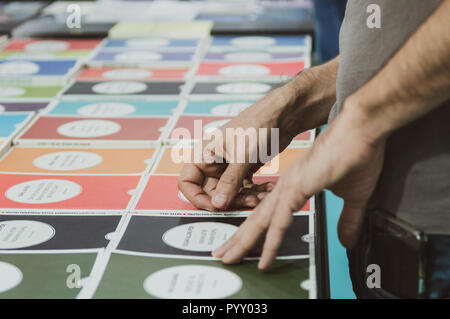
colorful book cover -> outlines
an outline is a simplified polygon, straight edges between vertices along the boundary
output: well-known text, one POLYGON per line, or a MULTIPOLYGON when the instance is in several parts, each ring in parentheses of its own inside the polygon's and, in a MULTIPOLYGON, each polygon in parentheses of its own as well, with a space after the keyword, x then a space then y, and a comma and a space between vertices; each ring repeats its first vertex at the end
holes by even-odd
POLYGON ((130 202, 132 195, 140 180, 140 176, 124 175, 39 175, 13 174, 0 174, 0 211, 27 211, 50 210, 64 210, 68 211, 73 210, 94 211, 111 210, 122 211, 126 210, 130 202))
POLYGON ((5 138, 10 139, 15 137, 25 126, 31 119, 34 113, 28 112, 12 112, 10 113, 0 113, 0 138, 5 138))
POLYGON ((49 61, 17 60, 9 59, 7 60, 0 60, 0 76, 3 77, 36 76, 61 76, 69 74, 73 69, 78 61, 74 60, 59 60, 49 61))
POLYGON ((297 35, 263 36, 243 36, 223 35, 218 36, 214 36, 211 42, 211 46, 217 46, 247 48, 256 49, 254 48, 281 47, 283 46, 288 47, 296 46, 294 47, 302 47, 306 49, 310 49, 311 45, 311 40, 310 36, 297 35))
POLYGON ((90 67, 84 69, 77 75, 76 80, 81 81, 96 81, 119 80, 139 80, 143 81, 162 80, 184 80, 189 69, 187 68, 169 68, 165 69, 157 68, 111 68, 113 67, 105 68, 88 68, 90 67))
POLYGON ((45 174, 51 173, 54 174, 140 174, 144 172, 151 163, 156 152, 156 148, 48 148, 26 147, 16 146, 5 156, 0 161, 0 172, 28 173, 45 174))
POLYGON ((132 50, 116 49, 118 50, 110 49, 104 49, 97 52, 94 57, 89 60, 86 64, 93 66, 160 66, 163 64, 185 65, 189 65, 195 54, 195 50, 190 51, 186 50, 173 51, 153 50, 132 50))
POLYGON ((257 260, 247 260, 238 265, 225 265, 218 261, 191 259, 161 258, 118 251, 112 254, 102 279, 95 293, 93 298, 153 298, 176 299, 208 299, 231 298, 305 299, 315 296, 315 287, 311 287, 309 259, 276 260, 271 272, 262 272, 257 270, 257 260))
POLYGON ((182 38, 178 39, 174 38, 165 38, 152 37, 148 38, 134 38, 116 39, 108 38, 104 40, 103 47, 105 49, 137 49, 139 50, 143 49, 147 50, 162 49, 170 49, 177 48, 194 49, 200 44, 200 39, 196 38, 182 38))
POLYGON ((274 62, 266 63, 210 63, 202 62, 199 67, 195 76, 210 77, 239 78, 239 79, 248 78, 273 77, 282 78, 294 76, 304 69, 305 65, 304 61, 298 61, 300 62, 276 63, 274 62))
POLYGON ((38 60, 58 60, 77 59, 82 59, 88 56, 92 52, 88 51, 67 51, 45 52, 39 52, 17 51, 0 51, 0 59, 15 59, 38 60))
POLYGON ((178 38, 185 38, 189 39, 194 38, 201 38, 209 36, 213 23, 210 21, 200 21, 178 22, 127 22, 123 21, 118 23, 113 27, 110 30, 108 34, 110 38, 118 39, 129 38, 146 38, 155 37, 178 38))
POLYGON ((64 86, 58 85, 45 86, 23 85, 0 85, 0 99, 4 102, 34 101, 37 102, 43 101, 47 101, 54 98, 60 93, 64 86))
POLYGON ((106 100, 84 101, 74 101, 62 100, 50 105, 47 114, 52 115, 78 116, 89 117, 123 117, 146 116, 172 116, 177 109, 179 103, 177 100, 167 101, 122 101, 106 100))
MULTIPOLYGON (((180 140, 197 140, 202 138, 204 134, 209 134, 218 128, 229 122, 233 118, 229 116, 189 115, 181 115, 178 119, 168 138, 172 141, 176 142, 180 140)), ((314 139, 314 135, 313 130, 309 130, 298 135, 293 140, 296 141, 312 143, 314 139)))
POLYGON ((84 96, 97 97, 97 98, 106 96, 123 97, 130 99, 149 98, 161 96, 180 95, 184 87, 184 82, 155 82, 133 81, 107 81, 103 82, 99 81, 84 81, 80 82, 75 82, 67 88, 64 94, 64 98, 79 98, 84 96))
POLYGON ((278 49, 279 50, 271 50, 251 51, 243 50, 245 51, 237 50, 211 50, 206 53, 202 60, 206 62, 217 62, 228 63, 232 62, 237 63, 257 63, 284 62, 286 63, 298 61, 306 61, 307 57, 304 51, 300 51, 286 50, 283 51, 278 49))
POLYGON ((23 51, 33 53, 48 53, 68 51, 90 51, 96 48, 101 42, 101 40, 91 39, 12 39, 1 51, 23 51))
POLYGON ((35 85, 53 85, 62 84, 66 82, 71 74, 76 71, 79 63, 75 60, 50 60, 52 61, 42 60, 4 59, 0 61, 0 83, 8 84, 35 85))
POLYGON ((183 110, 183 114, 190 115, 203 115, 226 116, 235 116, 251 105, 257 101, 255 100, 249 100, 243 99, 241 100, 218 100, 212 100, 196 101, 192 100, 187 102, 185 109, 183 110))
MULTIPOLYGON (((142 192, 139 197, 135 210, 139 211, 142 210, 166 210, 189 211, 196 211, 198 209, 192 205, 178 189, 178 176, 160 175, 151 175, 148 180, 142 192)), ((276 176, 257 176, 253 178, 255 184, 260 184, 268 182, 274 182, 279 178, 276 176)), ((308 203, 300 210, 308 213, 311 209, 309 200, 308 203)))
POLYGON ((197 95, 202 96, 213 96, 222 99, 224 95, 229 96, 240 96, 244 97, 249 98, 249 96, 254 97, 261 97, 265 95, 275 88, 281 87, 284 83, 280 82, 257 81, 219 82, 210 82, 212 81, 205 82, 197 81, 194 86, 190 93, 193 96, 197 95))
POLYGON ((73 117, 51 116, 39 116, 18 139, 18 143, 35 143, 39 141, 45 140, 50 143, 56 140, 62 141, 67 144, 71 141, 88 141, 92 142, 111 141, 122 141, 128 143, 132 141, 139 141, 143 142, 158 141, 168 121, 168 117, 157 117, 99 118, 73 117))
MULTIPOLYGON (((127 225, 124 233, 116 249, 133 252, 182 256, 199 256, 212 259, 211 252, 227 241, 237 230, 240 225, 245 221, 246 217, 193 217, 161 216, 139 216, 133 215, 127 225)), ((301 238, 310 233, 309 227, 311 215, 299 215, 292 218, 293 222, 284 235, 284 240, 278 252, 278 256, 287 257, 309 257, 309 243, 301 238)), ((262 252, 262 242, 248 253, 247 257, 260 257, 262 252)))
POLYGON ((1 252, 0 257, 0 298, 5 299, 33 299, 42 298, 65 299, 74 299, 80 293, 82 286, 76 286, 74 280, 70 281, 71 285, 69 289, 68 282, 68 276, 74 271, 69 265, 77 265, 80 272, 80 279, 85 279, 86 284, 99 253, 95 252, 48 253, 31 252, 24 254, 1 252))
POLYGON ((48 215, 44 214, 36 215, 26 215, 19 213, 15 214, 0 214, 0 250, 56 250, 105 248, 109 243, 109 238, 113 238, 122 216, 118 215, 48 215))
MULTIPOLYGON (((161 153, 160 158, 155 166, 154 173, 157 174, 171 174, 177 175, 181 172, 182 168, 185 163, 183 159, 186 158, 191 158, 192 151, 192 147, 164 147, 161 153)), ((270 161, 265 164, 262 168, 255 173, 255 175, 281 175, 303 152, 307 150, 307 147, 298 147, 296 148, 290 147, 284 150, 270 161)), ((1 161, 0 163, 0 171, 1 169, 1 161)))
POLYGON ((37 112, 47 107, 48 103, 36 102, 29 102, 25 103, 19 102, 1 102, 0 100, 0 113, 7 112, 37 112))

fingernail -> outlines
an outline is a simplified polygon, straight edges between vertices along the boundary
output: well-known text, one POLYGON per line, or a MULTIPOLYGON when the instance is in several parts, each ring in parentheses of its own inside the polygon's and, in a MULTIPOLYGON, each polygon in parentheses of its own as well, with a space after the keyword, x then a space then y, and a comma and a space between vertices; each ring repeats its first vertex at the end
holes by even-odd
POLYGON ((257 196, 257 197, 259 200, 263 200, 267 195, 267 193, 259 193, 257 196))
POLYGON ((228 198, 225 194, 218 194, 214 196, 212 200, 213 205, 217 207, 221 207, 226 205, 228 198))
POLYGON ((226 253, 222 258, 222 262, 224 263, 228 263, 232 260, 233 254, 233 253, 229 251, 229 252, 226 253))
POLYGON ((266 261, 265 263, 262 259, 258 262, 258 269, 263 270, 267 267, 266 265, 266 261))

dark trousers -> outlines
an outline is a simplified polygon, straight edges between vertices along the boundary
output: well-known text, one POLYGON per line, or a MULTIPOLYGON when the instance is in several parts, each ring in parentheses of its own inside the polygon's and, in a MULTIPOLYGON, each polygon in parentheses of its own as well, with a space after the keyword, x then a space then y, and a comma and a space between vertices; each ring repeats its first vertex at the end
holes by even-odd
MULTIPOLYGON (((450 236, 444 235, 429 235, 425 253, 427 262, 425 277, 425 298, 450 298, 450 236)), ((359 241, 356 247, 350 250, 346 250, 349 262, 349 270, 354 292, 358 298, 365 299, 379 298, 379 294, 376 294, 374 290, 368 287, 366 282, 368 274, 367 271, 367 266, 369 263, 370 245, 369 226, 366 222, 359 241)), ((381 276, 387 272, 392 271, 392 269, 382 269, 381 276)), ((413 268, 411 271, 415 271, 413 268)))

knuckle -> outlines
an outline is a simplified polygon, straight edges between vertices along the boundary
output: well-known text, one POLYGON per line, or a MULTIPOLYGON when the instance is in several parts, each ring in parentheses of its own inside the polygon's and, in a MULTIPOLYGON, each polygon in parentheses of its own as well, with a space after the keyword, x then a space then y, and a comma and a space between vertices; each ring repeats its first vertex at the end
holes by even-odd
POLYGON ((238 182, 238 180, 237 176, 234 175, 229 173, 225 173, 221 176, 220 180, 220 184, 221 183, 228 185, 233 185, 233 186, 237 184, 238 182))

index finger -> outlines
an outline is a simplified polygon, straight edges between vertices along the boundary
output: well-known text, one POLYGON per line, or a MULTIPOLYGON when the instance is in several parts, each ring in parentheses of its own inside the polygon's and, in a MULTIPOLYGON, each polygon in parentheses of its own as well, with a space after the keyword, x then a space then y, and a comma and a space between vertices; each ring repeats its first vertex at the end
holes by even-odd
POLYGON ((209 195, 206 194, 202 187, 206 177, 200 168, 194 164, 185 164, 180 174, 178 181, 178 188, 189 201, 196 207, 201 209, 205 209, 211 211, 215 210, 211 203, 211 199, 209 195))

